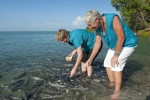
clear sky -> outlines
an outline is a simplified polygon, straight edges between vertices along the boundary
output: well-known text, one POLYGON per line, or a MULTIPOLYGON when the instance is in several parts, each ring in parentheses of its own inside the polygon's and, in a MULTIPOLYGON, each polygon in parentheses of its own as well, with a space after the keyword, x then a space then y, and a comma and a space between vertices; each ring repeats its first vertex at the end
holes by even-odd
POLYGON ((85 13, 89 10, 94 9, 98 10, 101 14, 104 13, 108 13, 110 12, 119 14, 113 6, 112 8, 111 1, 112 0, 0 0, 0 31, 56 31, 61 28, 68 29, 66 30, 71 30, 79 28, 82 29, 82 28, 85 29, 86 25, 83 20, 83 17, 85 13))

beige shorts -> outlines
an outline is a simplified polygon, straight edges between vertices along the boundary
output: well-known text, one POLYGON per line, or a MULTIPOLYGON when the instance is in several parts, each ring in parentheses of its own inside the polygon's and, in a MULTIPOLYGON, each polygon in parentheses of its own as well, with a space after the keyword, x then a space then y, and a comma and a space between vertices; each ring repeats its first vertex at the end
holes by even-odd
POLYGON ((119 56, 118 61, 119 63, 117 67, 115 64, 115 67, 112 67, 111 64, 111 60, 114 55, 115 51, 116 50, 110 49, 109 49, 105 58, 104 63, 104 67, 108 67, 111 68, 112 71, 122 71, 125 65, 128 58, 133 52, 135 50, 136 46, 134 47, 123 47, 119 56))

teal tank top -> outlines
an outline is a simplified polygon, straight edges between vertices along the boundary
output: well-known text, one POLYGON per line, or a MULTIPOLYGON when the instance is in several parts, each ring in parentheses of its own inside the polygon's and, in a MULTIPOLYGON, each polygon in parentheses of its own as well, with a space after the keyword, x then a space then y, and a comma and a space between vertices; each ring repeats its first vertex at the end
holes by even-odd
POLYGON ((81 46, 82 46, 83 52, 87 52, 92 50, 94 46, 96 39, 96 34, 88 31, 84 29, 76 29, 69 32, 69 39, 70 37, 69 41, 70 39, 69 44, 75 46, 76 49, 81 46))
MULTIPOLYGON (((104 13, 103 15, 105 16, 106 20, 106 30, 105 34, 103 33, 102 32, 102 28, 100 28, 97 30, 96 31, 102 38, 103 41, 105 41, 109 48, 114 49, 116 48, 116 46, 118 39, 115 32, 113 28, 113 20, 115 16, 119 16, 117 14, 111 13, 104 13)), ((122 19, 120 19, 121 24, 124 32, 125 39, 123 43, 123 46, 121 47, 134 47, 138 44, 138 40, 136 36, 130 28, 126 25, 122 19)))

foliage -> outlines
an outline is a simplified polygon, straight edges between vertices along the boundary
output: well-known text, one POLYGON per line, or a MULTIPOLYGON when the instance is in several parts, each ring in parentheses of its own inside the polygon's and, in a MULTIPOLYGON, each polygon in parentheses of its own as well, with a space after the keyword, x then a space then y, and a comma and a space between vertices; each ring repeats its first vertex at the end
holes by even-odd
POLYGON ((87 25, 86 30, 90 32, 95 32, 95 30, 90 28, 89 28, 87 25))
POLYGON ((139 30, 138 33, 138 35, 143 36, 148 36, 148 32, 147 32, 144 30, 139 30))
POLYGON ((144 29, 150 26, 150 0, 133 0, 135 1, 129 0, 111 0, 111 2, 112 6, 116 8, 117 11, 119 11, 122 18, 128 25, 133 31, 136 31, 144 29))

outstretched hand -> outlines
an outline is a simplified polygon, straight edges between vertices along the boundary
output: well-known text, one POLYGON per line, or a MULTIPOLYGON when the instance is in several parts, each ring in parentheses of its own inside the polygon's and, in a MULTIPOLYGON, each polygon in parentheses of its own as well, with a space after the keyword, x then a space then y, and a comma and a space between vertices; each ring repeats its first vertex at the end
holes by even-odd
POLYGON ((71 54, 66 57, 66 61, 72 61, 73 55, 71 54))

